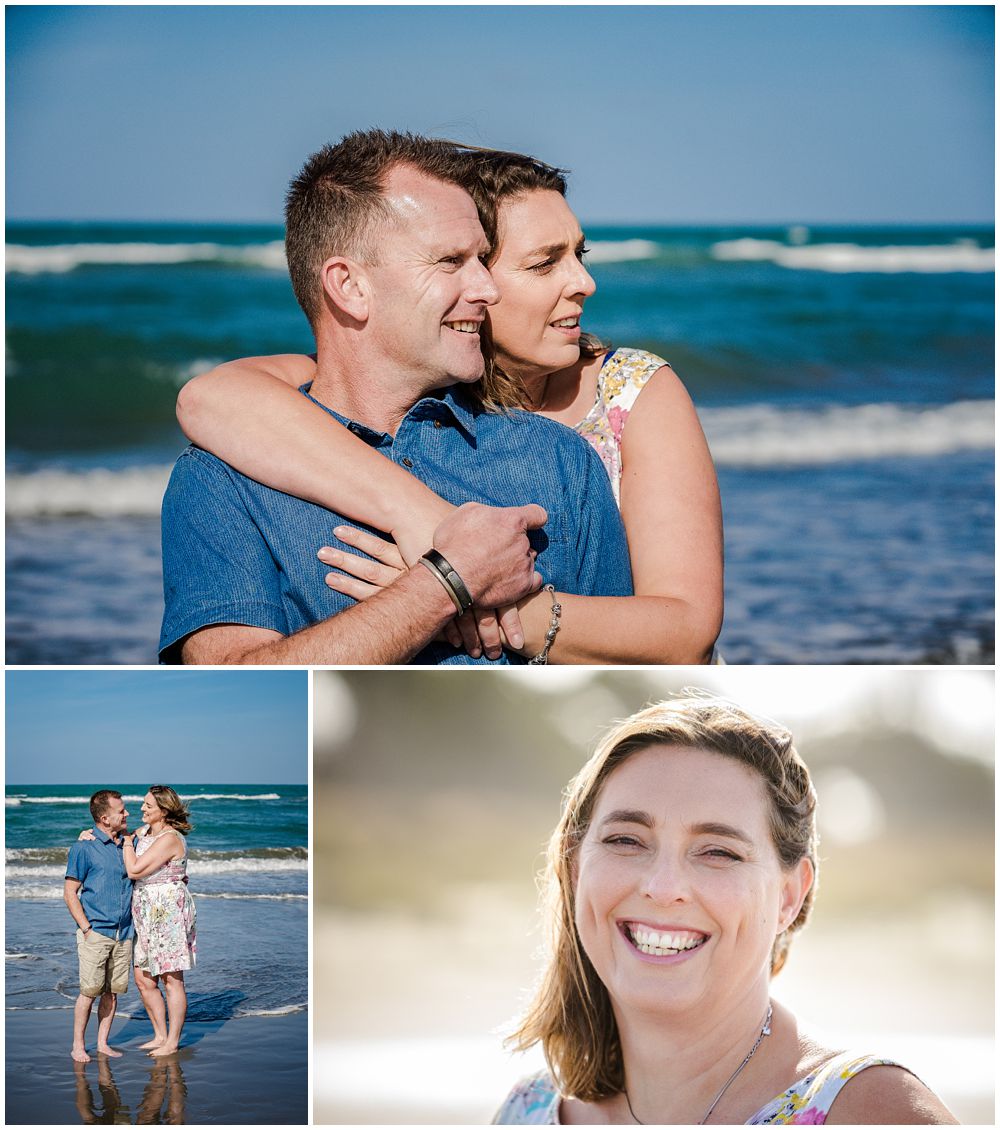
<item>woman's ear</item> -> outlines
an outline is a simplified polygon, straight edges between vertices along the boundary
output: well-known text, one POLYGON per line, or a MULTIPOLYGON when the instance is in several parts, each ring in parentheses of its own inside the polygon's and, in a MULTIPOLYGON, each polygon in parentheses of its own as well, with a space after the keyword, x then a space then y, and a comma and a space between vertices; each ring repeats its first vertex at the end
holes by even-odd
POLYGON ((803 858, 793 867, 786 871, 781 893, 781 900, 779 911, 778 932, 780 933, 789 928, 796 918, 806 897, 814 882, 815 873, 811 860, 803 858))
POLYGON ((356 322, 367 322, 369 314, 370 287, 368 277, 362 264, 356 261, 343 257, 336 256, 324 261, 320 271, 321 283, 326 300, 356 322))

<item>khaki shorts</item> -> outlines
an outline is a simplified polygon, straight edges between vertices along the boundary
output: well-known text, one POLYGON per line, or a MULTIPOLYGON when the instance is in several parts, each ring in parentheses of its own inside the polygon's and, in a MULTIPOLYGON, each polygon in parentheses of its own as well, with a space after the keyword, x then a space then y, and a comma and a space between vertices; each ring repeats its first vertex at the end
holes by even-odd
POLYGON ((80 994, 84 996, 95 998, 106 992, 118 994, 127 992, 132 951, 132 940, 115 941, 92 930, 85 935, 79 928, 76 933, 79 962, 80 994))

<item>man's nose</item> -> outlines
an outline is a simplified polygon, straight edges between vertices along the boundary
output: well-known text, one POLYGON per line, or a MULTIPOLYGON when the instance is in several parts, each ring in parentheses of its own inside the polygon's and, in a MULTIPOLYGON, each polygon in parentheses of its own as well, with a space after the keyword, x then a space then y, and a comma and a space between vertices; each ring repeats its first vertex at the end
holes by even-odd
POLYGON ((469 263, 465 281, 464 296, 467 302, 489 306, 496 304, 500 298, 499 291, 487 267, 478 259, 469 263))

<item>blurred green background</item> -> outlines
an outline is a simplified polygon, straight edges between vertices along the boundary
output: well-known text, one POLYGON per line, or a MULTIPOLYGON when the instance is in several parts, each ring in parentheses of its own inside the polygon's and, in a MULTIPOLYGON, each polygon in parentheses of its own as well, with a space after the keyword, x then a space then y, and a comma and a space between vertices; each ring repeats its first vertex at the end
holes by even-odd
POLYGON ((596 671, 552 668, 523 671, 396 671, 316 672, 314 696, 314 1085, 316 1121, 343 1123, 485 1123, 516 1078, 541 1064, 540 1056, 509 1057, 501 1042, 540 969, 535 884, 545 842, 558 816, 562 789, 611 723, 653 701, 693 686, 723 694, 790 727, 820 793, 821 869, 817 906, 773 992, 814 1032, 831 1043, 894 1056, 915 1070, 965 1122, 993 1122, 994 673, 976 670, 794 667, 596 671))

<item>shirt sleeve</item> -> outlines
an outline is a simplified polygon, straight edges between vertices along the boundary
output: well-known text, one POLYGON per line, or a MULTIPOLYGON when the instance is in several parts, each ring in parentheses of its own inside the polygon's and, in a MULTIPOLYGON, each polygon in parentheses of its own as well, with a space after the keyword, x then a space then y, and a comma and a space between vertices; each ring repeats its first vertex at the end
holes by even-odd
POLYGON ((89 869, 89 856, 82 842, 78 841, 70 847, 65 878, 83 882, 89 869))
POLYGON ((567 590, 580 595, 599 596, 633 596, 633 586, 626 534, 606 470, 593 447, 580 438, 581 458, 584 462, 581 477, 582 488, 579 492, 579 522, 576 532, 575 562, 577 570, 576 586, 567 590))
POLYGON ((165 495, 161 515, 165 610, 159 646, 161 662, 180 663, 180 643, 194 631, 213 624, 232 623, 270 629, 288 635, 288 621, 283 607, 279 572, 266 541, 249 511, 227 465, 209 454, 191 446, 177 460, 165 495))

